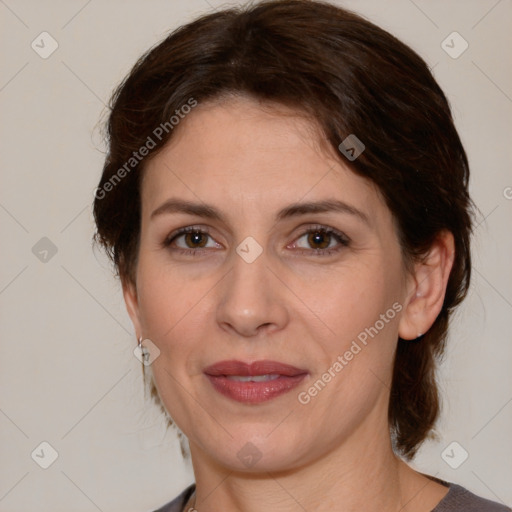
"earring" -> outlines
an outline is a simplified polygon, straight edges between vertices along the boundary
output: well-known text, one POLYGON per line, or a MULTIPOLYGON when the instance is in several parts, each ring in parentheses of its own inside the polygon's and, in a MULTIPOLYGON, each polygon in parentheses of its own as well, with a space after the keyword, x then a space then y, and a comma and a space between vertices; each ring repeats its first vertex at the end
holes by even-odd
POLYGON ((149 364, 150 354, 150 353, 147 347, 142 345, 142 343, 143 337, 141 336, 138 340, 138 347, 140 351, 141 356, 143 365, 145 366, 149 364))

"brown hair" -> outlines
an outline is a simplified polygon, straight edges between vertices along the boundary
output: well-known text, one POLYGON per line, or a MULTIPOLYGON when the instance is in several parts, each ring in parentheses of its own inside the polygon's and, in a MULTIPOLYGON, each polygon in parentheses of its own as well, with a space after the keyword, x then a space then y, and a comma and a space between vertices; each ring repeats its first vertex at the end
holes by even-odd
POLYGON ((448 101, 423 60, 407 46, 385 31, 355 14, 325 2, 308 0, 272 0, 241 8, 232 8, 205 15, 171 33, 168 37, 141 57, 111 97, 111 112, 107 124, 109 149, 94 203, 94 212, 97 228, 95 239, 107 250, 121 279, 134 283, 140 231, 140 180, 144 164, 158 153, 174 133, 171 118, 185 112, 184 105, 215 99, 226 94, 242 94, 288 106, 307 115, 319 124, 328 142, 355 173, 369 179, 377 185, 395 219, 405 262, 422 257, 442 230, 449 230, 455 237, 455 259, 448 283, 443 308, 430 330, 415 342, 399 339, 395 358, 389 412, 389 422, 395 449, 407 458, 411 458, 432 430, 440 410, 435 376, 436 360, 443 353, 450 314, 466 295, 470 278, 470 243, 472 203, 468 193, 469 168, 466 155, 454 125, 448 101), (365 145, 365 151, 354 161, 347 161, 337 148, 349 134, 355 134, 365 145), (151 151, 145 159, 135 159, 134 152, 151 144, 151 151))

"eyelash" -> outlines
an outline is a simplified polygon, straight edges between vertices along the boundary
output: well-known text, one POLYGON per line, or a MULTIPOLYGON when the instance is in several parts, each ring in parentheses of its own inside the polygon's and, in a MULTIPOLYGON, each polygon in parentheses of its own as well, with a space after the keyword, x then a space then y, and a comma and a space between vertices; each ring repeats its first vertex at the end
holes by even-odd
MULTIPOLYGON (((299 249, 299 254, 306 254, 318 256, 326 256, 340 252, 343 248, 348 247, 350 243, 350 239, 341 232, 329 227, 318 225, 309 228, 298 236, 297 240, 310 233, 321 233, 324 235, 331 235, 340 245, 334 249, 316 249, 304 250, 299 249)), ((183 234, 192 233, 206 235, 210 235, 210 231, 206 228, 200 228, 192 226, 189 226, 178 230, 167 237, 161 245, 165 248, 169 248, 172 243, 183 234)), ((199 253, 203 252, 203 248, 190 249, 176 248, 172 248, 173 251, 177 251, 181 254, 196 256, 199 253)))

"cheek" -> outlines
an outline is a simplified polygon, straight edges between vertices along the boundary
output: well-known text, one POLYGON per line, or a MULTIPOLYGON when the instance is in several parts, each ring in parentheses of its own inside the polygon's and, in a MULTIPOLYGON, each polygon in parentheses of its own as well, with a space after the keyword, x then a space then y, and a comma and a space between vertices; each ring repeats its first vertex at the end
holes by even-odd
POLYGON ((313 311, 318 312, 318 316, 328 328, 321 337, 311 328, 311 334, 321 346, 321 361, 317 368, 318 377, 329 370, 338 377, 332 379, 333 385, 329 384, 330 391, 325 396, 324 405, 334 401, 342 405, 351 404, 355 407, 363 407, 364 403, 370 403, 382 390, 383 383, 390 383, 398 330, 398 319, 401 308, 399 290, 400 275, 399 269, 380 261, 370 267, 362 266, 338 273, 335 278, 325 279, 322 283, 323 293, 313 294, 310 287, 305 287, 303 291, 306 302, 314 303, 313 311))
MULTIPOLYGON (((351 268, 320 278, 314 287, 307 282, 301 292, 305 302, 313 305, 311 309, 316 312, 330 330, 333 338, 345 340, 356 338, 359 333, 372 326, 393 304, 399 298, 394 270, 380 263, 370 267, 351 268)), ((388 320, 392 320, 397 316, 392 312, 388 320)), ((390 321, 386 325, 395 323, 390 321)))
POLYGON ((182 279, 177 279, 175 273, 164 271, 156 265, 149 264, 146 266, 140 265, 139 282, 140 280, 139 304, 144 335, 154 343, 160 351, 159 357, 152 363, 152 371, 160 398, 173 419, 186 417, 194 409, 194 405, 188 401, 189 396, 182 386, 189 387, 188 383, 192 373, 191 368, 197 367, 196 359, 199 351, 192 340, 200 339, 201 318, 205 313, 200 308, 205 306, 200 300, 204 293, 203 287, 198 283, 188 283, 182 279))
POLYGON ((309 385, 315 385, 316 379, 328 380, 329 382, 315 406, 326 409, 325 414, 336 418, 366 413, 378 397, 389 388, 398 332, 398 318, 402 307, 390 269, 389 273, 374 271, 350 272, 324 287, 325 293, 312 296, 310 290, 309 300, 316 300, 315 311, 329 329, 324 337, 316 336, 316 341, 321 347, 321 363, 317 367, 317 374, 309 385))
POLYGON ((179 331, 183 332, 183 325, 190 326, 190 322, 194 317, 194 308, 200 297, 196 297, 199 293, 193 283, 189 283, 176 277, 175 273, 167 271, 160 265, 143 258, 139 264, 138 282, 140 314, 145 336, 151 339, 164 352, 172 348, 175 343, 171 344, 166 341, 172 338, 179 344, 179 340, 176 336, 179 331))
POLYGON ((141 251, 138 267, 137 285, 139 293, 139 303, 142 319, 146 327, 157 339, 166 336, 183 317, 184 319, 199 299, 194 297, 199 294, 200 283, 185 279, 180 271, 171 267, 160 251, 156 252, 147 249, 141 251))

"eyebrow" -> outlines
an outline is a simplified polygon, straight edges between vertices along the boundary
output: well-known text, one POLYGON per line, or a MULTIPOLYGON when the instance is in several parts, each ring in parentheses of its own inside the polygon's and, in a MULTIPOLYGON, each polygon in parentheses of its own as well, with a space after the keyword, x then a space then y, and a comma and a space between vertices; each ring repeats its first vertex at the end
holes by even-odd
MULTIPOLYGON (((352 215, 370 226, 369 218, 365 213, 351 205, 339 200, 331 199, 319 201, 295 203, 287 206, 279 211, 276 216, 277 221, 308 214, 334 212, 352 215)), ((183 213, 220 221, 226 223, 226 219, 223 213, 213 206, 203 203, 197 203, 184 200, 171 198, 166 201, 152 212, 150 216, 151 219, 164 214, 183 213)))

